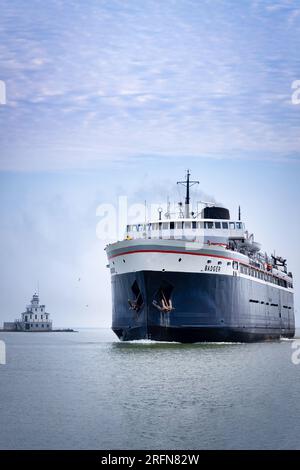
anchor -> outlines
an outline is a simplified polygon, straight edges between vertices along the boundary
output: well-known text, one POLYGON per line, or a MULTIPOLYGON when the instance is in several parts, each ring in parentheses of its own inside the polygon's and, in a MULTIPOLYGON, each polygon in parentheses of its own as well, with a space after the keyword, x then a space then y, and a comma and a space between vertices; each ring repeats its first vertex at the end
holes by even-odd
POLYGON ((174 308, 172 304, 172 300, 171 299, 167 300, 165 296, 163 291, 161 291, 162 296, 161 301, 161 305, 155 300, 152 301, 153 306, 154 306, 159 310, 166 313, 171 311, 175 309, 174 308))
POLYGON ((128 298, 128 303, 129 305, 131 310, 133 310, 137 311, 141 308, 141 304, 138 303, 139 298, 141 294, 142 293, 139 293, 136 299, 133 301, 129 299, 128 298))

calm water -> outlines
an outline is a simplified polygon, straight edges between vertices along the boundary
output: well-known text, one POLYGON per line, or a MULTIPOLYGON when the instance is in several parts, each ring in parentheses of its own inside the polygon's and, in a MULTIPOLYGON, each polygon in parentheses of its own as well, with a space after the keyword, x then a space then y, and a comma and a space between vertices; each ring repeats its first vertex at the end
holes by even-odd
POLYGON ((0 365, 0 449, 164 449, 208 449, 221 448, 300 449, 300 367, 291 363, 292 341, 286 341, 261 344, 186 345, 159 343, 120 343, 109 330, 83 330, 78 333, 0 333, 0 339, 5 340, 7 349, 7 366, 0 365))

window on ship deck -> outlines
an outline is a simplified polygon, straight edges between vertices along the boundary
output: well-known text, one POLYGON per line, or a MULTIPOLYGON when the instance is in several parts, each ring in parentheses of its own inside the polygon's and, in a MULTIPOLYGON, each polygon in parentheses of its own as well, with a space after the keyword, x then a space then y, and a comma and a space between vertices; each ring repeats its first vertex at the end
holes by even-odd
POLYGON ((212 229, 213 227, 213 222, 204 222, 204 228, 207 229, 212 229))

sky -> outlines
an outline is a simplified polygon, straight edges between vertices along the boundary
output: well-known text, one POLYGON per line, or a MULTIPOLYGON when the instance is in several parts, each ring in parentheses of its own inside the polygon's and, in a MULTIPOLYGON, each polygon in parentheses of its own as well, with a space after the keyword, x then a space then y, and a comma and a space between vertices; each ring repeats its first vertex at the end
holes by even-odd
POLYGON ((191 169, 193 178, 201 181, 193 199, 209 198, 228 206, 235 218, 240 203, 244 221, 266 250, 286 257, 295 279, 295 306, 300 327, 300 257, 298 248, 300 185, 300 100, 293 100, 293 83, 300 78, 300 1, 286 0, 223 0, 129 0, 62 0, 0 0, 0 79, 6 88, 6 104, 0 99, 0 276, 1 282, 0 321, 17 319, 39 284, 41 301, 46 304, 56 326, 108 327, 111 321, 110 279, 104 248, 108 240, 99 237, 101 218, 111 206, 116 209, 112 219, 117 228, 127 221, 118 205, 121 197, 128 197, 128 205, 137 204, 165 203, 167 199, 177 202, 181 196, 175 181, 182 179, 187 168, 191 169))

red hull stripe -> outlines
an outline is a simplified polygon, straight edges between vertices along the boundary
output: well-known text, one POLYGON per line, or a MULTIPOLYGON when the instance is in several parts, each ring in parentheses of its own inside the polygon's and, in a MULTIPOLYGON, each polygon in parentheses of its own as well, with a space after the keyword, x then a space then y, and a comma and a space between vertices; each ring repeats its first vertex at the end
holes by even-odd
POLYGON ((167 250, 132 250, 134 251, 130 251, 124 252, 109 256, 109 259, 115 258, 115 257, 138 253, 165 253, 188 255, 198 256, 202 256, 225 259, 232 261, 242 262, 241 260, 235 259, 231 257, 227 257, 222 255, 217 255, 206 253, 197 253, 185 251, 167 250))

